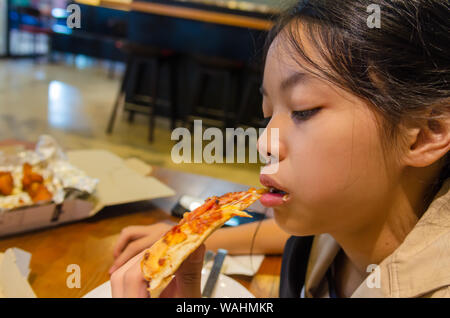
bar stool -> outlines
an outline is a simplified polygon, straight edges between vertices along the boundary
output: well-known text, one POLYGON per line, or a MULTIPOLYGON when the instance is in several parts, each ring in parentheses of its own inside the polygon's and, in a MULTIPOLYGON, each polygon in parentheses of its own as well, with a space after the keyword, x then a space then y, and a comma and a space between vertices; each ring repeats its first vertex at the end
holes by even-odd
POLYGON ((121 105, 125 103, 124 110, 130 112, 128 120, 132 123, 135 112, 141 113, 149 115, 149 133, 148 138, 151 143, 154 139, 155 117, 156 112, 159 88, 159 84, 161 77, 161 68, 164 63, 169 64, 169 97, 169 102, 171 125, 172 130, 176 127, 176 121, 178 117, 177 110, 177 95, 178 91, 177 82, 178 56, 173 50, 166 50, 140 44, 122 41, 117 41, 116 46, 123 50, 127 56, 126 69, 121 84, 118 95, 114 104, 107 129, 108 134, 112 133, 118 110, 121 105), (136 93, 139 84, 139 80, 134 75, 142 63, 148 63, 151 67, 151 77, 148 84, 148 90, 149 94, 146 101, 137 98, 136 93))
POLYGON ((185 117, 185 124, 192 126, 195 119, 202 119, 207 126, 212 126, 219 127, 223 129, 234 126, 236 118, 236 102, 238 97, 239 83, 239 76, 244 66, 244 63, 215 57, 209 57, 198 55, 190 56, 196 65, 196 72, 193 79, 193 86, 188 104, 188 111, 185 117), (219 108, 214 108, 208 107, 201 103, 207 93, 207 84, 209 83, 217 85, 222 83, 220 95, 221 102, 219 108))

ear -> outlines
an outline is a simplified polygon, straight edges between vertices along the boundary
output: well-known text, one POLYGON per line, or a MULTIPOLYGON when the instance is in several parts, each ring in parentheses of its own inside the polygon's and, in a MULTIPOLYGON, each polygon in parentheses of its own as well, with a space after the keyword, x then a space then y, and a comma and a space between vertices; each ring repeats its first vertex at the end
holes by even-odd
POLYGON ((431 165, 445 156, 450 149, 450 118, 441 118, 439 119, 429 119, 422 123, 421 127, 409 128, 408 131, 408 145, 407 143, 408 149, 405 158, 406 164, 413 167, 426 167, 431 165))

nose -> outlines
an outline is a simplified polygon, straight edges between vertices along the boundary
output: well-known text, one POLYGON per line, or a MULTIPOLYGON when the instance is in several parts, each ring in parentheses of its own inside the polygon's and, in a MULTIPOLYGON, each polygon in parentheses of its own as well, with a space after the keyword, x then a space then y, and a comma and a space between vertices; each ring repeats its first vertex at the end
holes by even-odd
POLYGON ((282 143, 283 137, 283 131, 281 123, 276 118, 272 117, 271 121, 269 123, 263 133, 259 138, 257 148, 260 154, 266 161, 270 162, 274 162, 275 159, 280 162, 285 159, 286 153, 286 148, 283 142, 282 143))

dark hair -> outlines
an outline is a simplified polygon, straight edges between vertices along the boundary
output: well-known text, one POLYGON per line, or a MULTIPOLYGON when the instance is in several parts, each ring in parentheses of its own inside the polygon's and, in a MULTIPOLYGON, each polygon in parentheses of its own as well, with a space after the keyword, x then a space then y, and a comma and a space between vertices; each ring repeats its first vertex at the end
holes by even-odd
MULTIPOLYGON (((383 119, 381 132, 384 136, 383 140, 392 143, 398 135, 399 124, 406 120, 438 119, 450 115, 450 91, 449 87, 450 65, 450 33, 449 0, 310 0, 299 2, 283 14, 270 32, 266 44, 266 51, 278 35, 283 37, 281 43, 290 45, 298 55, 302 67, 319 76, 366 100, 383 119), (302 35, 314 46, 329 69, 325 70, 312 60, 306 53, 300 39, 300 25, 303 29, 302 35), (371 14, 368 10, 369 5, 378 5, 381 10, 381 28, 369 28, 368 18, 371 14)), ((449 176, 448 158, 442 158, 446 163, 440 175, 440 183, 449 176)))

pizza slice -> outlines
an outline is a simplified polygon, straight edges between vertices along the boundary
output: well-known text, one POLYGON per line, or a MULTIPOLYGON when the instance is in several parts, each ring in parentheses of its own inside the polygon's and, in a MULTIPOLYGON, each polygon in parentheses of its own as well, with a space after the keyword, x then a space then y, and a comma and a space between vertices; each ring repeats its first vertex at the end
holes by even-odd
POLYGON ((186 258, 191 254, 215 231, 231 218, 235 216, 252 217, 247 213, 242 211, 259 199, 266 190, 252 188, 247 191, 227 193, 219 197, 214 196, 207 199, 204 204, 193 211, 185 213, 182 220, 170 230, 159 240, 153 244, 150 248, 145 251, 144 256, 141 262, 141 268, 145 279, 149 282, 149 286, 148 290, 152 298, 157 298, 173 279, 174 274, 186 258))

